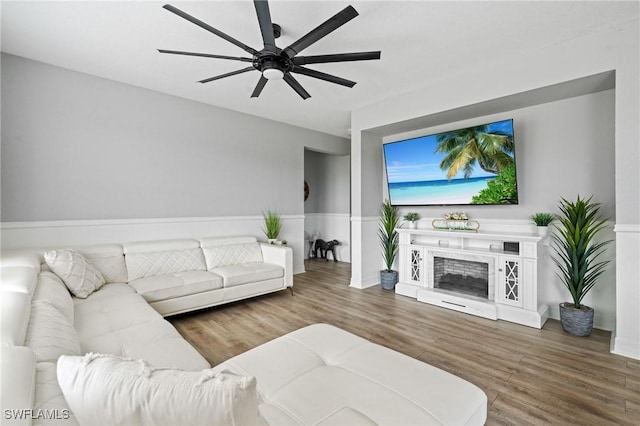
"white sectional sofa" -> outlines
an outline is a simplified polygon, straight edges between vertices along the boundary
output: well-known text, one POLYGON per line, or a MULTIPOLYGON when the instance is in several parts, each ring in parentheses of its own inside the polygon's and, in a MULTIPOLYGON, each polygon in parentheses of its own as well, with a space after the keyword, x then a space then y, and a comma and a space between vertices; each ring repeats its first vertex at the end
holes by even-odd
MULTIPOLYGON (((198 308, 208 307, 293 287, 292 260, 291 248, 260 243, 253 237, 230 237, 228 238, 205 238, 197 240, 178 240, 143 242, 123 244, 122 253, 119 258, 124 260, 128 277, 128 283, 153 307, 164 316, 191 311, 198 308)), ((91 260, 95 262, 95 255, 91 260)))
POLYGON ((209 363, 162 317, 292 287, 290 248, 261 244, 251 237, 146 242, 93 246, 79 249, 89 266, 78 274, 87 275, 95 268, 105 281, 84 298, 70 295, 69 284, 42 264, 42 252, 32 252, 2 259, 0 297, 2 311, 1 394, 3 424, 41 424, 116 423, 132 424, 159 423, 158 417, 145 416, 158 407, 170 414, 162 423, 184 423, 194 418, 181 415, 201 414, 200 419, 217 419, 218 423, 239 424, 254 423, 311 425, 362 424, 484 424, 488 402, 484 392, 472 384, 436 368, 326 324, 311 325, 243 353, 211 369, 209 363), (210 403, 213 387, 227 392, 235 381, 228 376, 243 378, 241 394, 254 393, 258 396, 225 398, 251 415, 255 399, 255 417, 242 416, 233 410, 220 417, 221 404, 210 403), (149 393, 145 395, 139 386, 125 387, 132 367, 149 393), (128 372, 119 386, 119 366, 128 372), (99 368, 105 364, 114 369, 100 374, 99 368), (143 368, 126 366, 141 359, 143 368), (93 353, 114 355, 103 359, 93 353), (193 384, 189 374, 199 376, 193 384), (184 406, 191 400, 196 407, 184 406))

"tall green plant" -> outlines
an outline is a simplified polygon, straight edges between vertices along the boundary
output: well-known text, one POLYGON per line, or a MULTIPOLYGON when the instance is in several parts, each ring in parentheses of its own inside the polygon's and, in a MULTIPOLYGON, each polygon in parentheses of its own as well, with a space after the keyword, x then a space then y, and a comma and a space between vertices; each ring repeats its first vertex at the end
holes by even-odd
POLYGON ((605 246, 612 241, 595 242, 595 238, 606 225, 606 220, 599 214, 600 204, 591 201, 593 197, 586 199, 582 198, 578 195, 577 200, 572 202, 562 198, 560 204, 561 214, 557 216, 558 224, 554 225, 557 232, 553 234, 553 247, 556 253, 553 259, 560 271, 557 275, 571 294, 575 308, 579 309, 583 298, 593 287, 604 272, 609 261, 596 261, 605 250, 605 246))
POLYGON ((280 214, 277 213, 270 210, 263 212, 265 224, 264 232, 268 240, 269 239, 277 239, 282 227, 280 214))
POLYGON ((380 225, 378 233, 380 240, 384 262, 386 267, 386 271, 390 272, 398 252, 399 244, 399 236, 396 230, 399 219, 399 212, 397 207, 391 205, 390 200, 386 200, 381 207, 380 216, 380 225))

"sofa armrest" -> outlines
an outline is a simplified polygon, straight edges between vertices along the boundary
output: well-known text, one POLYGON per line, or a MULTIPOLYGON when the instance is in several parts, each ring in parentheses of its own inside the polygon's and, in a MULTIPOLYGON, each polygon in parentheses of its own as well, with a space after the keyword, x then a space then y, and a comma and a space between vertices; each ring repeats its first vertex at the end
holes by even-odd
POLYGON ((290 247, 261 243, 263 259, 264 263, 269 263, 276 264, 284 268, 284 283, 286 287, 293 287, 293 267, 292 250, 290 247))
POLYGON ((0 349, 1 361, 1 374, 0 387, 1 385, 2 424, 11 424, 32 425, 32 420, 31 411, 34 407, 35 378, 36 362, 34 353, 30 348, 23 346, 5 346, 0 349))

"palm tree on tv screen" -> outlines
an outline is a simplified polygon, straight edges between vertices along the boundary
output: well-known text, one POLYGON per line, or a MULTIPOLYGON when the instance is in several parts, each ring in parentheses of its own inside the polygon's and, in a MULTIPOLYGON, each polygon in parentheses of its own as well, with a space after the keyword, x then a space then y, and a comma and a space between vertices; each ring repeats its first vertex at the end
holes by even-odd
POLYGON ((452 179, 462 170, 465 179, 472 175, 476 162, 483 171, 490 173, 497 174, 514 164, 513 154, 514 150, 513 135, 499 131, 489 131, 487 124, 448 132, 437 135, 436 140, 438 144, 435 152, 447 155, 441 162, 440 167, 443 171, 448 169, 447 178, 452 179))

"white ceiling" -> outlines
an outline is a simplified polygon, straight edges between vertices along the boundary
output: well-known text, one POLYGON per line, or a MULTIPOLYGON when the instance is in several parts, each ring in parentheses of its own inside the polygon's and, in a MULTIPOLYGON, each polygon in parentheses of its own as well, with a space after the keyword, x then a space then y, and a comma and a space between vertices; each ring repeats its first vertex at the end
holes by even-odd
MULTIPOLYGON (((497 63, 517 60, 558 44, 597 32, 610 30, 620 23, 638 18, 637 2, 603 1, 534 2, 514 1, 270 1, 271 19, 282 26, 283 34, 276 42, 282 49, 351 3, 359 12, 359 16, 305 50, 301 55, 311 55, 382 50, 382 60, 311 65, 307 67, 357 81, 352 89, 300 75, 295 76, 312 97, 304 101, 282 81, 270 81, 258 99, 249 98, 259 78, 258 72, 250 72, 203 84, 198 80, 246 67, 246 63, 225 60, 160 54, 156 49, 182 50, 234 56, 248 56, 242 49, 161 8, 165 2, 145 1, 72 2, 45 1, 35 2, 2 0, 1 39, 2 51, 66 68, 226 108, 344 137, 350 125, 350 112, 364 106, 465 74, 474 69, 494 68, 497 63)), ((171 4, 258 50, 263 47, 254 7, 251 1, 211 1, 191 2, 167 0, 171 4)))

